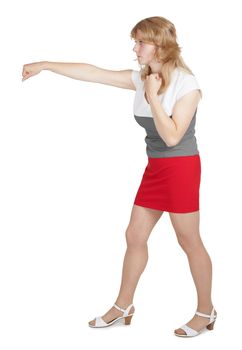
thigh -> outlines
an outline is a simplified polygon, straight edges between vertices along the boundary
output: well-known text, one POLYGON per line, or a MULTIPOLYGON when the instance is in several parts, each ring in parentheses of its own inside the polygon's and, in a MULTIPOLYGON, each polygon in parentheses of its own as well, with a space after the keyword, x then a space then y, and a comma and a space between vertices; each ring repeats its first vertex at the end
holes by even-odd
POLYGON ((146 243, 152 230, 159 219, 163 213, 163 211, 156 210, 147 208, 140 206, 134 204, 132 208, 130 219, 126 232, 126 236, 127 240, 131 243, 146 243))
POLYGON ((183 242, 194 241, 200 240, 199 224, 200 220, 200 214, 199 210, 194 212, 186 213, 169 213, 172 225, 175 231, 178 241, 183 242))

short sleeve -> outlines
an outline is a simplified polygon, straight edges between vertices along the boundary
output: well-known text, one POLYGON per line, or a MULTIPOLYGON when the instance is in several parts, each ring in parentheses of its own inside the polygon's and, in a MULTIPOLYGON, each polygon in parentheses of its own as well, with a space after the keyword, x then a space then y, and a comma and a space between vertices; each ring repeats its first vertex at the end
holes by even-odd
POLYGON ((140 84, 141 77, 140 76, 140 72, 136 70, 132 70, 131 75, 132 80, 136 88, 137 90, 137 88, 140 84))
POLYGON ((186 94, 192 91, 197 89, 200 90, 201 98, 202 96, 202 92, 199 84, 197 81, 195 76, 191 74, 186 74, 182 80, 177 92, 176 99, 177 100, 184 96, 186 94))

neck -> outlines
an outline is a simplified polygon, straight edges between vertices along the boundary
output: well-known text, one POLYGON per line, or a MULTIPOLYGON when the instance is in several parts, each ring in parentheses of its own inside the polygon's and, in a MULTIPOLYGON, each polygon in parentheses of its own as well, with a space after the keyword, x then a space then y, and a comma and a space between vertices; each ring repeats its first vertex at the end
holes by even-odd
POLYGON ((162 67, 162 63, 157 63, 151 62, 149 65, 151 69, 151 72, 154 73, 158 73, 160 72, 162 67))

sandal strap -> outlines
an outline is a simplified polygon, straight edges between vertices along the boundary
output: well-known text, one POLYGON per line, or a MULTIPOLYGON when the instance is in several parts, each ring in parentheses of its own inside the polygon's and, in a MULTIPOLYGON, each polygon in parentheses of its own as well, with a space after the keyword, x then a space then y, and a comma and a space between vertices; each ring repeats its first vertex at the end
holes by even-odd
POLYGON ((180 328, 185 331, 186 335, 189 336, 194 336, 198 335, 199 332, 193 329, 185 324, 186 325, 184 325, 181 327, 180 328))
POLYGON ((126 309, 123 309, 116 304, 112 305, 117 309, 123 312, 125 314, 122 316, 127 316, 128 315, 130 310, 133 305, 134 304, 130 304, 126 309))
POLYGON ((210 320, 210 322, 215 321, 213 320, 217 317, 216 316, 214 312, 215 311, 214 306, 210 315, 202 313, 198 311, 196 311, 196 315, 197 315, 211 319, 210 320))

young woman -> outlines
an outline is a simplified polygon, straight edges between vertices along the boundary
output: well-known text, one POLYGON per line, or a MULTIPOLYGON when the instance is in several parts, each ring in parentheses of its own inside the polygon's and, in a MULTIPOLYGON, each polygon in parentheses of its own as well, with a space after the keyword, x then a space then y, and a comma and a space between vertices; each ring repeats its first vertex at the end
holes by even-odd
POLYGON ((145 139, 148 162, 134 201, 129 224, 125 233, 127 248, 124 259, 121 284, 119 294, 113 306, 102 316, 97 317, 88 323, 90 327, 109 327, 119 320, 123 321, 126 325, 130 324, 135 311, 133 300, 136 287, 140 277, 148 261, 148 250, 147 241, 152 230, 165 210, 168 212, 179 243, 187 256, 191 272, 197 292, 197 309, 195 315, 190 321, 174 331, 175 335, 185 337, 194 337, 206 329, 212 330, 217 316, 211 299, 212 276, 212 265, 210 257, 202 241, 199 230, 199 192, 201 172, 201 163, 195 135, 195 127, 197 107, 202 95, 199 85, 194 75, 184 62, 181 56, 181 50, 177 43, 176 30, 172 22, 162 17, 150 17, 142 20, 135 25, 131 32, 131 38, 135 40, 134 52, 136 53, 140 67, 140 71, 130 69, 118 71, 107 70, 85 63, 64 63, 44 61, 23 65, 23 81, 45 69, 74 79, 110 85, 121 88, 135 90, 134 111, 134 117, 138 124, 146 130, 147 135, 145 139))

